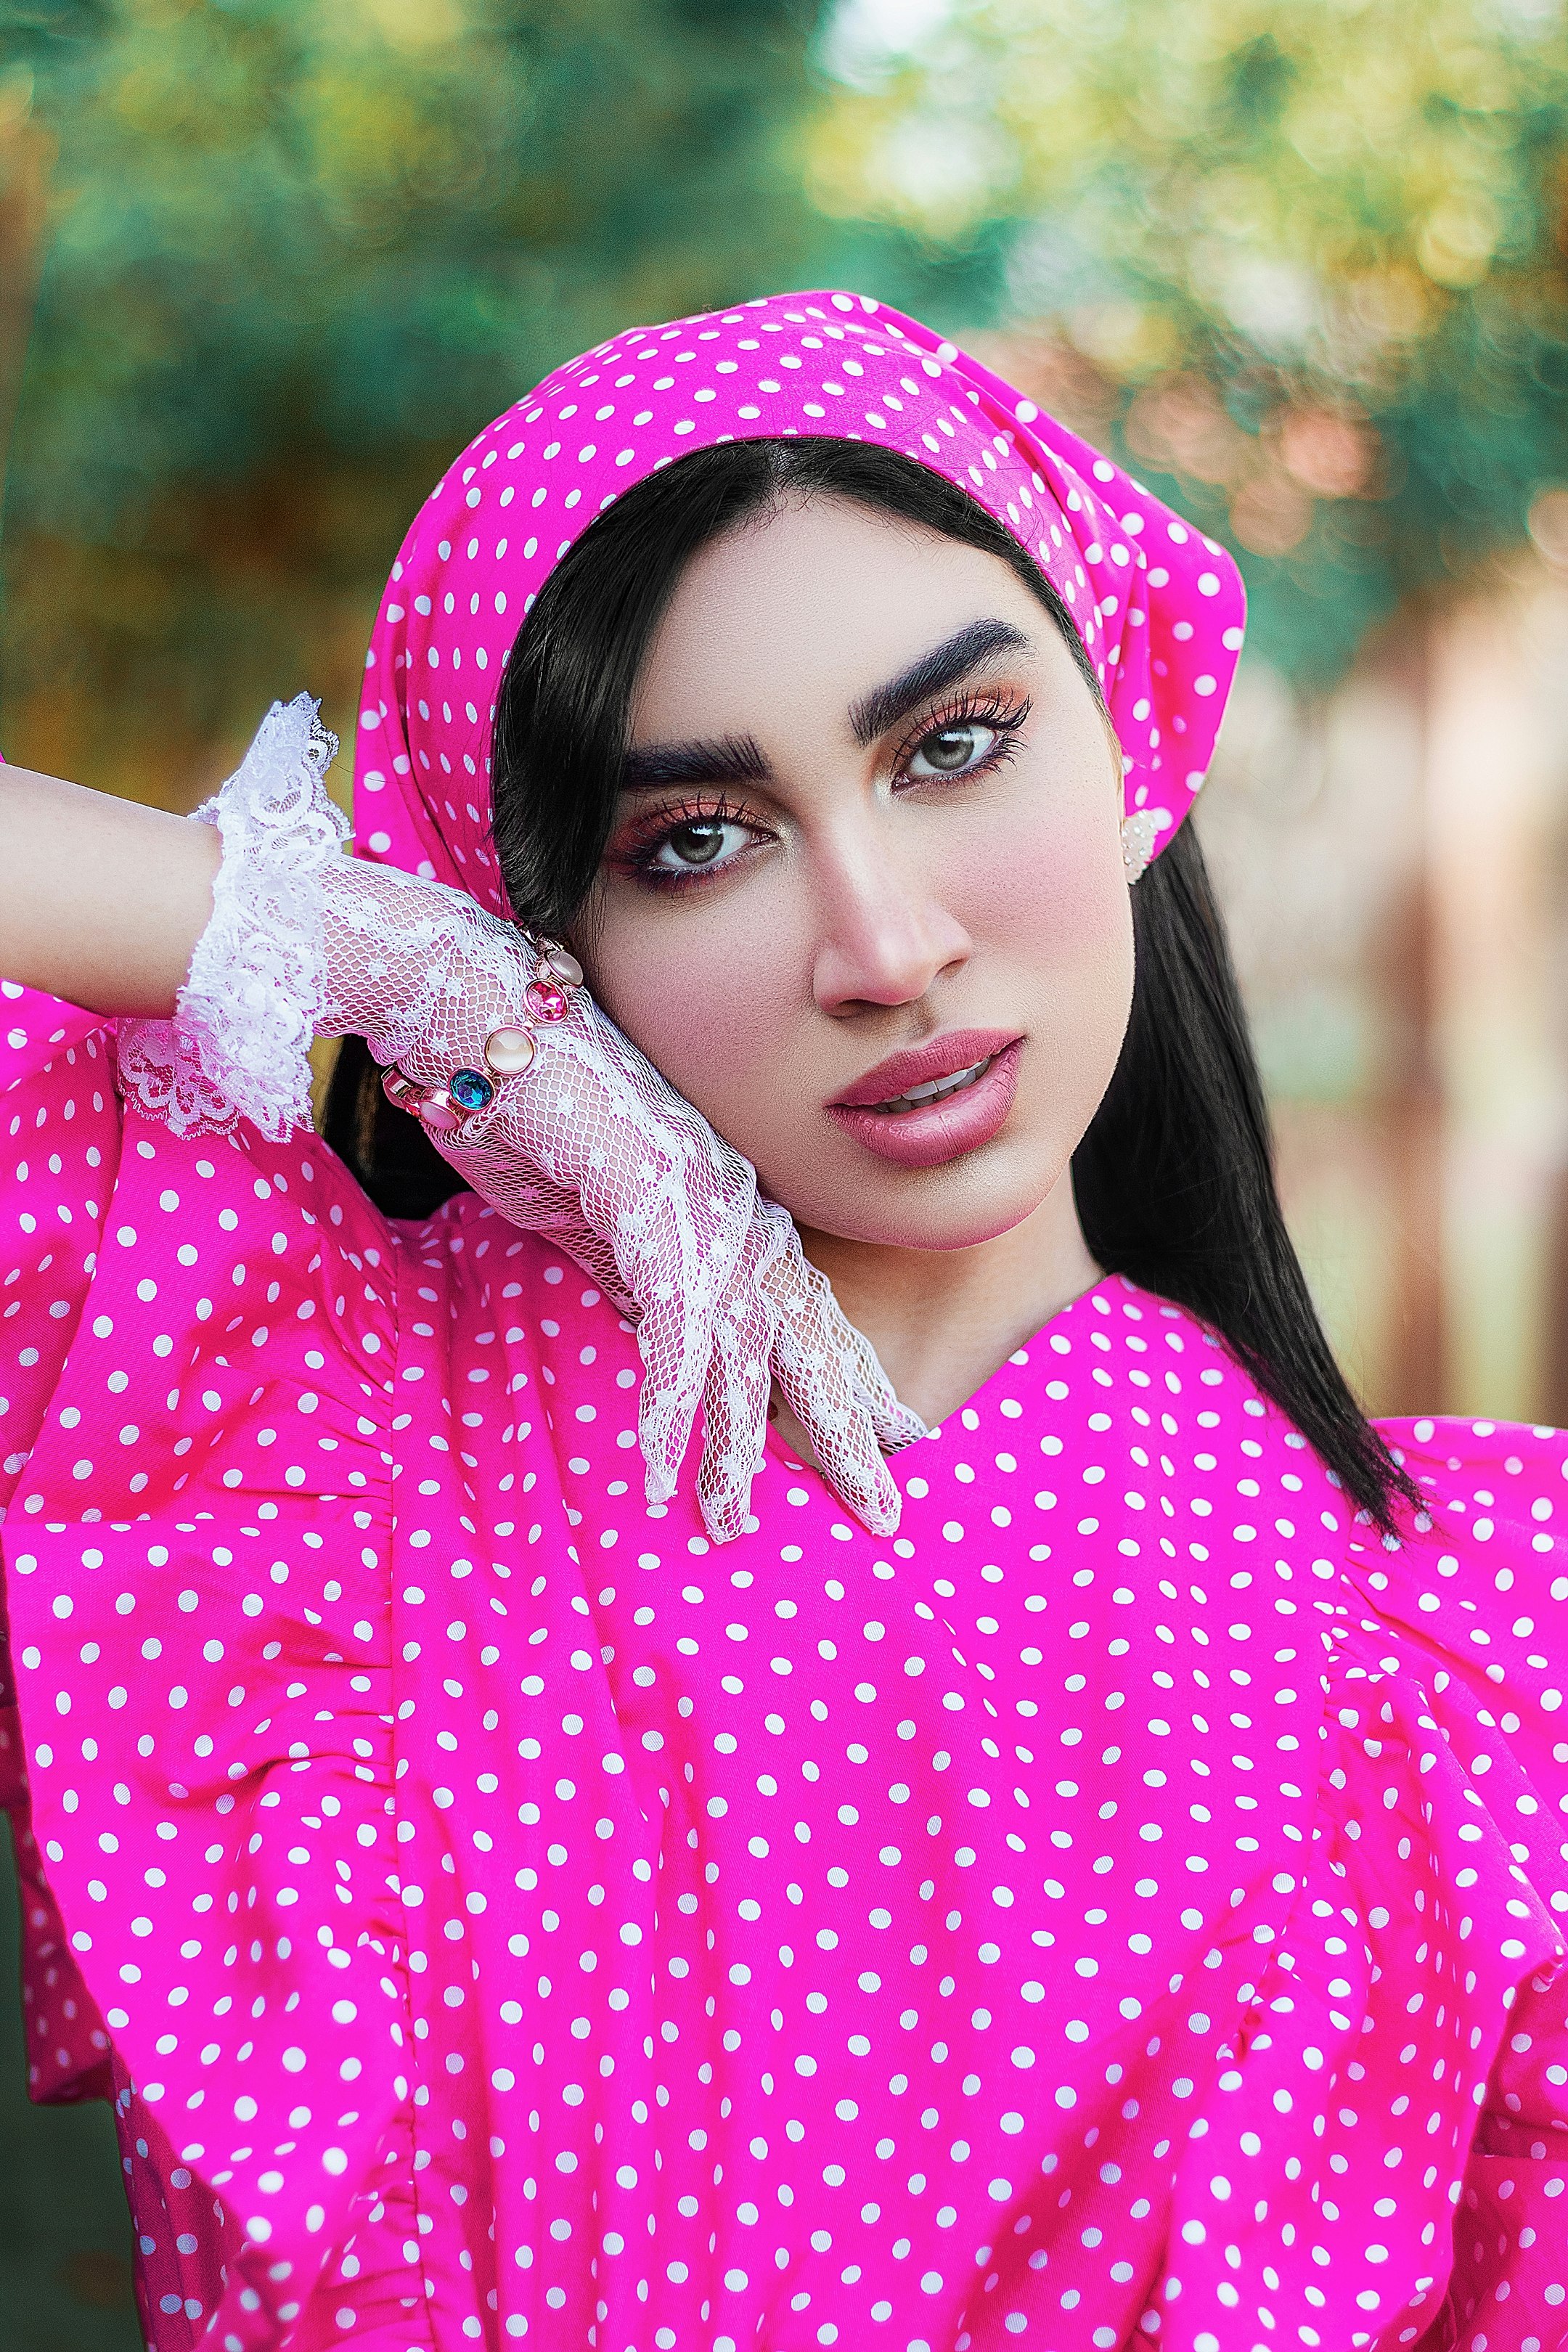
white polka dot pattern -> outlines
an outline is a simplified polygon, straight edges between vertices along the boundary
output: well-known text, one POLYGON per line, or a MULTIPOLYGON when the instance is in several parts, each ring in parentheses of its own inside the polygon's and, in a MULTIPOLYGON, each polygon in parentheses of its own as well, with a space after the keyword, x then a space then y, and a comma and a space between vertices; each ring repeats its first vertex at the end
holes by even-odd
POLYGON ((1234 562, 1121 470, 974 359, 918 322, 865 297, 823 292, 780 297, 620 336, 562 367, 478 436, 431 494, 403 544, 373 637, 361 705, 355 829, 361 852, 465 888, 492 910, 505 910, 490 840, 489 761, 493 700, 509 647, 548 573, 589 522, 633 484, 680 456, 723 440, 785 435, 863 440, 896 450, 960 486, 1000 520, 1056 586, 1103 685, 1124 756, 1127 806, 1149 811, 1156 850, 1170 836, 1203 781, 1242 642, 1244 596, 1234 562))
POLYGON ((1315 1458, 1192 1319, 1112 1279, 1065 1311, 895 1470, 908 1501, 892 1543, 847 1524, 822 1482, 774 1447, 756 1487, 756 1530, 716 1553, 689 1496, 649 1511, 635 1470, 636 1341, 582 1275, 465 1196, 427 1224, 388 1227, 316 1141, 186 1140, 116 1108, 101 1028, 12 989, 1 998, 0 1503, 21 1731, 48 1899, 29 1905, 31 2032, 40 2090, 113 2080, 153 2352, 351 2343, 393 2352, 531 2344, 621 2352, 884 2343, 902 2352, 1178 2344, 1194 2352, 1433 2343, 1546 2352, 1568 2326, 1563 1975, 1568 1443, 1552 1432, 1420 1423, 1399 1432, 1431 1514, 1396 1549, 1354 1523, 1315 1458))

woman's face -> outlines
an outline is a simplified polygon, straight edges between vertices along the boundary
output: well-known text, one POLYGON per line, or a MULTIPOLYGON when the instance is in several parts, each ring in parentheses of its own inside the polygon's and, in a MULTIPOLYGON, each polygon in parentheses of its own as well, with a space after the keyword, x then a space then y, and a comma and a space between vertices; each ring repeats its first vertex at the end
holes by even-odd
POLYGON ((857 1242, 957 1249, 1005 1232, 1038 1208, 1061 1177, 1109 1083, 1128 1019, 1132 982, 1131 914, 1120 854, 1121 777, 1096 704, 1048 613, 997 558, 847 502, 822 499, 785 509, 708 548, 688 568, 651 648, 634 699, 631 757, 584 942, 590 980, 605 1007, 664 1074, 758 1170, 763 1187, 805 1226, 857 1242))

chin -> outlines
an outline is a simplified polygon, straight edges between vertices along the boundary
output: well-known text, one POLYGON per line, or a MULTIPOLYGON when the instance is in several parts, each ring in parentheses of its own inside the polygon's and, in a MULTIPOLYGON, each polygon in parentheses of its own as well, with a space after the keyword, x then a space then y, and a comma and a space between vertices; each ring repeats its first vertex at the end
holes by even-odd
POLYGON ((826 1187, 821 1177, 773 1186, 763 1178, 762 1188, 788 1210, 799 1226, 845 1242, 905 1250, 951 1252, 979 1246, 1017 1228, 1041 1209, 1067 1171, 1067 1155, 1052 1155, 1045 1165, 1031 1152, 1026 1167, 1017 1165, 1019 1152, 1000 1153, 994 1147, 917 1173, 898 1172, 874 1164, 858 1169, 839 1186, 826 1187))

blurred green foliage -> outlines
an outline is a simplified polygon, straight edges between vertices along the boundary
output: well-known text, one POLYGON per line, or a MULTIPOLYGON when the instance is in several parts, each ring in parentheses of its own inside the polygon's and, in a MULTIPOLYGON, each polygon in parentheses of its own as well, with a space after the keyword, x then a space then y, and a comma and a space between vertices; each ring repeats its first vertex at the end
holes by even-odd
POLYGON ((795 0, 40 0, 0 13, 0 40, 11 77, 31 76, 33 116, 58 141, 50 229, 10 471, 7 516, 6 729, 13 754, 147 790, 154 760, 178 793, 186 760, 247 729, 271 696, 307 683, 343 716, 376 589, 413 510, 455 449, 556 361, 623 326, 790 283, 808 266, 812 226, 796 164, 811 8, 795 0))
POLYGON ((1256 640, 1298 678, 1331 678, 1378 617, 1468 580, 1534 528, 1552 557, 1567 555, 1568 393, 1568 35, 1559 0, 904 0, 844 9, 834 39, 845 86, 815 128, 809 182, 820 206, 847 219, 879 221, 944 251, 970 244, 1001 258, 996 315, 1034 323, 1011 357, 1203 523, 1239 548, 1253 592, 1256 640))
POLYGON ((276 695, 307 683, 345 721, 377 583, 426 486, 471 432, 558 360, 626 323, 805 281, 847 280, 991 342, 1001 363, 1240 551, 1254 593, 1255 642, 1300 681, 1331 680, 1380 618, 1473 579, 1526 533, 1568 561, 1568 37, 1556 0, 0 0, 0 205, 8 122, 26 111, 58 145, 42 278, 9 468, 3 730, 13 755, 182 803, 276 695))

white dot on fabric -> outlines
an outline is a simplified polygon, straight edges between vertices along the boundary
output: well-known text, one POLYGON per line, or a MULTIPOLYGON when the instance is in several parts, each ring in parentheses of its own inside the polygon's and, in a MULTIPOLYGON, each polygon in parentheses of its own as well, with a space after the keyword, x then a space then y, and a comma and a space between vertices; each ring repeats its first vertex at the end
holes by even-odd
MULTIPOLYGON (((582 480, 555 495, 596 510, 689 448, 755 431, 885 433, 913 407, 924 414, 909 451, 972 493, 1016 533, 1042 562, 1092 648, 1131 761, 1131 805, 1157 806, 1162 737, 1188 735, 1197 768, 1205 767, 1240 636, 1241 593, 1226 557, 1189 533, 1105 457, 1085 460, 1035 403, 983 374, 954 345, 889 312, 862 313, 854 297, 841 317, 836 296, 820 294, 762 303, 753 316, 695 322, 690 337, 612 338, 604 365, 586 372, 570 363, 493 427, 491 448, 457 467, 433 496, 412 537, 372 644, 373 674, 398 680, 399 699, 373 720, 404 737, 390 757, 395 814, 379 823, 369 854, 416 869, 429 850, 418 794, 421 778, 474 761, 468 739, 437 710, 400 699, 411 670, 489 667, 493 653, 444 603, 453 545, 479 546, 466 532, 482 479, 493 464, 502 506, 521 493, 535 509, 548 502, 564 461, 582 480), (1172 607, 1164 620, 1203 618, 1176 664, 1169 635, 1118 592, 1140 536, 1163 519, 1171 562, 1139 573, 1172 607), (617 397, 591 405, 601 426, 619 418, 618 436, 532 439, 531 424, 548 415, 565 427, 590 413, 580 397, 589 378, 615 385, 617 397), (1131 732, 1124 714, 1140 699, 1157 705, 1157 724, 1141 736, 1131 732), (831 411, 850 389, 862 405, 836 427, 831 411), (622 404, 640 372, 645 405, 622 404), (1125 539, 1096 529, 1100 517, 1119 521, 1125 539)), ((494 550, 493 569, 503 576, 496 609, 525 614, 568 541, 556 537, 494 550)), ((485 808, 439 826, 455 877, 483 894, 498 891, 485 808)), ((1176 820, 1162 809, 1156 851, 1176 820)))
MULTIPOLYGON (((153 2347, 376 2340, 376 2352, 593 2341, 598 2352, 867 2341, 930 2352, 1019 2337, 1074 2352, 1157 2340, 1369 2348, 1465 2310, 1512 2352, 1563 2298, 1564 1853, 1563 1438, 1435 1420, 1396 1430, 1428 1522, 1385 1546, 1202 1324, 1117 1277, 1097 1284, 894 1466, 904 1516, 888 1542, 849 1523, 818 1476, 771 1437, 747 1536, 711 1546, 689 1484, 650 1508, 636 1471, 637 1334, 573 1265, 467 1194, 395 1234, 315 1139, 182 1139, 119 1106, 94 1017, 5 990, 5 1276, 32 1311, 0 1325, 7 1591, 32 1805, 29 2064, 44 2095, 110 2076, 153 2347)), ((495 670, 556 557, 569 495, 586 515, 674 456, 765 416, 770 432, 875 414, 1028 541, 1094 640, 1128 759, 1128 801, 1174 823, 1160 741, 1201 782, 1240 636, 1241 592, 1227 560, 949 343, 856 298, 803 295, 615 339, 552 379, 458 459, 407 540, 374 642, 373 856, 493 892, 479 653, 495 670), (544 535, 497 537, 510 496, 544 535)))

